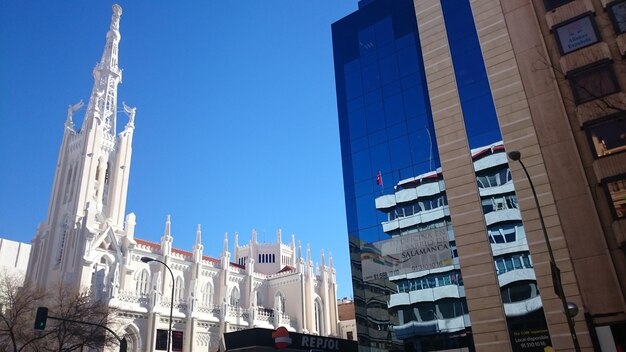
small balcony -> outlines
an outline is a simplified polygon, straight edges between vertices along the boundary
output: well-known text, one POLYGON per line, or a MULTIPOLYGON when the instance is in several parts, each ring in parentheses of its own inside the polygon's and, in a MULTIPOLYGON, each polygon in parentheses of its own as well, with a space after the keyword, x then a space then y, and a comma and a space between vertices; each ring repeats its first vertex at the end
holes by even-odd
POLYGON ((540 296, 535 296, 535 297, 525 300, 512 303, 503 303, 506 317, 511 317, 522 316, 540 309, 542 308, 542 302, 540 296))

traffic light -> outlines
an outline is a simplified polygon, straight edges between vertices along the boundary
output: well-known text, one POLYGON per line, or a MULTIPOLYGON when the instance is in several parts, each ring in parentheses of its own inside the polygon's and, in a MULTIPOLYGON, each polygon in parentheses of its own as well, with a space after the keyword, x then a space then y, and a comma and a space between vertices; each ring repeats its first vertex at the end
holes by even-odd
POLYGON ((38 307, 36 314, 35 324, 34 325, 34 329, 39 330, 44 330, 45 328, 48 315, 48 308, 46 307, 38 307))

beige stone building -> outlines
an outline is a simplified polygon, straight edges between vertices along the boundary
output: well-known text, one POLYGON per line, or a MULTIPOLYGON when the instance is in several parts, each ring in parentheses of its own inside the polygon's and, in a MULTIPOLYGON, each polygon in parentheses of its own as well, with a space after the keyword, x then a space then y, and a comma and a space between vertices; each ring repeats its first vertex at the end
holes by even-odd
POLYGON ((626 0, 429 0, 399 1, 363 0, 358 10, 333 24, 333 34, 339 118, 358 335, 362 350, 426 351, 443 350, 512 351, 575 350, 575 340, 581 350, 613 351, 626 348, 626 152, 626 68, 623 57, 626 51, 626 0), (440 251, 437 258, 411 259, 412 270, 392 261, 400 255, 423 254, 430 250, 420 242, 423 238, 443 240, 433 231, 446 228, 451 256, 440 251), (506 158, 510 151, 518 151, 534 185, 563 291, 563 301, 557 294, 558 284, 530 183, 520 163, 506 158), (572 302, 580 309, 570 326, 562 302, 572 302), (402 243, 416 248, 407 252, 394 251, 388 247, 402 243))

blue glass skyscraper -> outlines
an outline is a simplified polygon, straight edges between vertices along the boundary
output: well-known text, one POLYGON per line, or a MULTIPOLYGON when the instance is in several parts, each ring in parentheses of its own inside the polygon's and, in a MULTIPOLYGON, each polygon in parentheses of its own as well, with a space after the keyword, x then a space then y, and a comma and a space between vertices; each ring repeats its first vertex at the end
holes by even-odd
POLYGON ((470 3, 466 0, 447 0, 416 3, 410 0, 386 1, 360 1, 358 10, 333 24, 333 44, 347 220, 359 344, 365 351, 433 351, 450 349, 540 351, 552 345, 512 175, 507 159, 499 120, 470 3), (428 29, 430 22, 439 23, 439 33, 428 29), (439 41, 423 37, 425 33, 434 36, 443 33, 439 41), (476 338, 474 325, 478 325, 480 333, 476 338), (442 100, 452 92, 452 99, 442 100), (442 47, 444 55, 436 56, 442 47), (493 331, 485 324, 493 324, 493 331))

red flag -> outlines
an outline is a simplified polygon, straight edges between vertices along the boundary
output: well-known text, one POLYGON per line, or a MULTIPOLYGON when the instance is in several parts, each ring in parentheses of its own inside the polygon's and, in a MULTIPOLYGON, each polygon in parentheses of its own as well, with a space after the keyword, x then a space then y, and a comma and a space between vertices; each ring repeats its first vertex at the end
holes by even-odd
POLYGON ((376 181, 379 186, 382 186, 383 185, 383 181, 381 171, 379 171, 376 176, 376 181))

